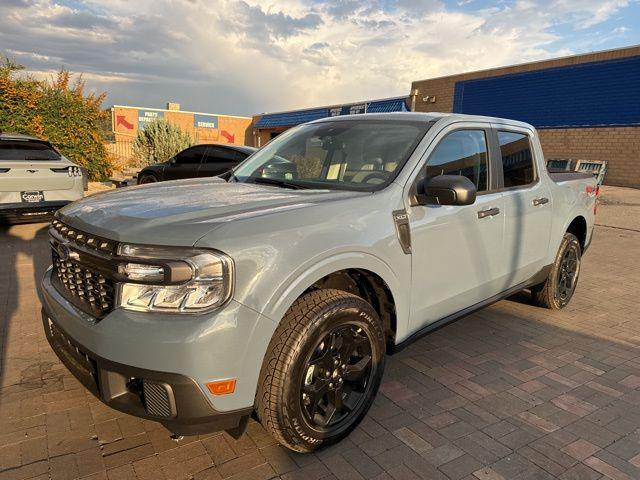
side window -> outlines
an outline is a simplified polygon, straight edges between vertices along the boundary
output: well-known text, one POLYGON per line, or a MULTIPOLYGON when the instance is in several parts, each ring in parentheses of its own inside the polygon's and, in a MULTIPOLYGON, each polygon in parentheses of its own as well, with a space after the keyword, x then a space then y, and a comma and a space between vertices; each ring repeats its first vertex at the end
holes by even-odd
POLYGON ((200 146, 196 146, 185 150, 179 153, 176 157, 176 164, 184 165, 189 164, 199 164, 205 151, 206 147, 200 146))
POLYGON ((517 186, 527 185, 535 181, 535 175, 532 151, 528 135, 512 132, 502 131, 498 131, 498 138, 500 146, 505 188, 517 186))
POLYGON ((487 190, 487 182, 488 160, 486 136, 484 130, 459 130, 449 134, 439 143, 427 162, 427 178, 445 174, 450 175, 460 175, 469 178, 476 186, 478 192, 487 190))
POLYGON ((244 157, 239 156, 235 150, 228 149, 219 147, 209 147, 207 150, 203 160, 205 164, 225 163, 232 162, 238 160, 244 157))

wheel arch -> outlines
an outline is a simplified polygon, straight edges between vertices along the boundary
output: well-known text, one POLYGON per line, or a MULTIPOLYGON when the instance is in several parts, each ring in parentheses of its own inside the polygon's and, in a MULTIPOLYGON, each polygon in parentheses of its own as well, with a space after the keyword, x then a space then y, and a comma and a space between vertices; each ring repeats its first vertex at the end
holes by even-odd
POLYGON ((567 233, 571 233, 577 237, 580 243, 581 249, 583 252, 585 247, 587 236, 587 222, 585 218, 581 215, 576 215, 566 228, 565 231, 567 233))
POLYGON ((293 274, 282 290, 276 292, 263 313, 278 323, 297 299, 306 293, 321 288, 333 288, 355 294, 372 304, 383 322, 388 346, 392 345, 406 333, 408 322, 408 292, 402 288, 399 280, 390 266, 377 257, 363 252, 344 253, 318 262, 302 271, 293 274))

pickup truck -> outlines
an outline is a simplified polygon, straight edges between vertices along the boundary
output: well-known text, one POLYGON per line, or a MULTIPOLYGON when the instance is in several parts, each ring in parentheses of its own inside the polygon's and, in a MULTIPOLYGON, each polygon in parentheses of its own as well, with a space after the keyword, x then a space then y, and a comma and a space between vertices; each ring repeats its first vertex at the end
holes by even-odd
POLYGON ((53 263, 42 280, 43 324, 51 347, 74 375, 104 403, 123 412, 160 422, 176 436, 223 430, 239 436, 252 416, 277 440, 294 451, 309 452, 344 438, 366 414, 378 389, 388 355, 428 332, 488 304, 527 288, 536 303, 550 309, 563 309, 575 293, 583 253, 591 242, 598 190, 594 179, 586 174, 549 175, 535 128, 512 120, 453 114, 408 113, 350 115, 319 120, 287 130, 221 178, 192 179, 137 186, 86 198, 59 210, 50 228, 53 263))
POLYGON ((87 184, 86 170, 76 165, 57 152, 48 141, 30 136, 0 132, 0 223, 18 223, 48 220, 56 210, 65 205, 82 197, 87 184))

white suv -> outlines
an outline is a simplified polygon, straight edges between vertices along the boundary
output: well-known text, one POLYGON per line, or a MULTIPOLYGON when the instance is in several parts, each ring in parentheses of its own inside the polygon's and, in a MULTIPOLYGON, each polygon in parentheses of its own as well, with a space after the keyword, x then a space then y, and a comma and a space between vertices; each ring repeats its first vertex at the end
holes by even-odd
POLYGON ((34 137, 16 134, 0 133, 0 221, 13 223, 35 221, 48 217, 58 209, 71 202, 82 198, 87 180, 86 171, 73 163, 57 152, 49 142, 34 137))

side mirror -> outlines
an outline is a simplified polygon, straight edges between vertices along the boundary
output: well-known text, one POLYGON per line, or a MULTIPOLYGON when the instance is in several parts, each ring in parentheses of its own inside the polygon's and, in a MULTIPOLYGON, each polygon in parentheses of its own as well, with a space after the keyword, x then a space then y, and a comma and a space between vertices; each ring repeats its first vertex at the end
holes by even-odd
POLYGON ((418 186, 414 202, 418 205, 470 205, 474 203, 476 199, 477 191, 476 186, 466 177, 458 175, 440 175, 422 181, 418 186))

